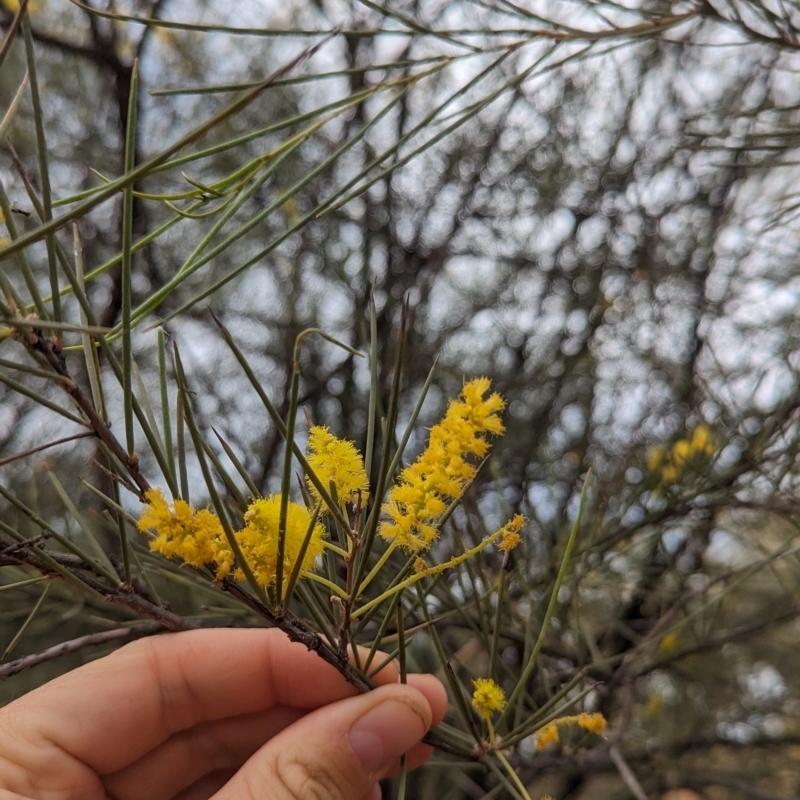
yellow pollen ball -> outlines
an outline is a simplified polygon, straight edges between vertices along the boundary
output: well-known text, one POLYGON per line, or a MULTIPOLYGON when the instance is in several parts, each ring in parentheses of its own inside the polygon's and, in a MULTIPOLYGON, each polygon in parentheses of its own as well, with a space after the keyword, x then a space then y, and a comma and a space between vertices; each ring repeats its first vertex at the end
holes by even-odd
POLYGON ((601 736, 605 731, 606 725, 606 721, 604 717, 601 713, 595 713, 591 714, 583 713, 578 715, 577 722, 580 727, 587 731, 601 736))
MULTIPOLYGON (((309 431, 307 461, 316 476, 327 491, 333 483, 340 505, 355 504, 360 499, 363 508, 369 495, 369 481, 364 467, 363 458, 353 443, 333 436, 325 426, 312 426, 309 431)), ((322 496, 311 480, 307 477, 307 484, 310 492, 315 501, 319 502, 322 496)), ((323 505, 323 511, 329 510, 323 505)))
POLYGON ((178 558, 191 567, 213 566, 217 577, 221 579, 229 574, 233 566, 234 558, 218 517, 213 513, 204 509, 196 511, 185 501, 177 498, 171 508, 160 489, 151 488, 145 493, 146 505, 141 514, 137 526, 141 532, 154 531, 156 535, 149 543, 150 549, 168 557, 178 558))
POLYGON ((505 694, 501 688, 494 680, 485 678, 479 678, 473 681, 474 690, 471 702, 473 706, 484 719, 489 720, 493 713, 502 711, 506 704, 505 694))
MULTIPOLYGON (((236 536, 244 556, 259 584, 267 588, 275 582, 277 574, 281 496, 275 495, 266 498, 261 498, 252 502, 244 516, 246 526, 236 536)), ((288 505, 284 545, 283 572, 283 585, 284 589, 300 556, 303 545, 310 528, 311 516, 305 507, 290 501, 288 505)), ((324 527, 317 521, 312 531, 301 564, 301 569, 305 571, 311 570, 323 549, 324 527)))
POLYGON ((559 733, 558 726, 555 722, 551 722, 538 731, 535 746, 537 750, 543 750, 550 744, 559 743, 559 733))

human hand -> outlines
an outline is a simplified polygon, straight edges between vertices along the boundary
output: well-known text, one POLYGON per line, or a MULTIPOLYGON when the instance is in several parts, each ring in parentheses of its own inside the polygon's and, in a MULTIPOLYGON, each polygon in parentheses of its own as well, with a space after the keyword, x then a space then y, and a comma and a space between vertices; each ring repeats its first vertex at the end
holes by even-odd
POLYGON ((379 780, 397 770, 400 756, 407 752, 410 769, 420 765, 430 754, 430 747, 419 742, 426 730, 442 721, 447 703, 444 688, 433 676, 409 675, 407 685, 397 683, 398 671, 393 663, 374 676, 379 688, 360 696, 334 668, 276 629, 217 629, 185 632, 139 640, 55 680, 0 709, 0 800, 198 800, 212 797, 216 800, 380 800, 379 780))

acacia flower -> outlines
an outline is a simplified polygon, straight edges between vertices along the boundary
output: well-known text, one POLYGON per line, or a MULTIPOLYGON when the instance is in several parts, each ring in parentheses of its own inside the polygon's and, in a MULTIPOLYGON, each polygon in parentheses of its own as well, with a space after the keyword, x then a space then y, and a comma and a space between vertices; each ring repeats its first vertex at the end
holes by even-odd
POLYGON ((452 501, 460 497, 477 470, 476 460, 484 458, 490 446, 487 435, 499 435, 505 429, 499 415, 506 403, 497 392, 486 396, 491 382, 486 378, 477 378, 465 384, 458 398, 451 401, 441 422, 431 429, 428 446, 413 464, 403 470, 381 510, 390 518, 381 524, 379 531, 383 538, 393 540, 410 554, 426 550, 439 534, 437 521, 452 501))
MULTIPOLYGON (((309 465, 326 489, 333 483, 340 503, 343 507, 347 503, 354 504, 360 495, 362 506, 369 496, 369 481, 364 467, 363 458, 353 443, 333 436, 325 426, 312 426, 309 431, 307 459, 309 465)), ((313 483, 307 477, 307 484, 310 492, 315 501, 319 502, 322 498, 313 483)))
POLYGON ((146 503, 136 527, 142 532, 155 531, 156 535, 149 543, 150 549, 169 557, 180 558, 185 564, 197 568, 207 565, 213 565, 218 578, 225 578, 230 572, 235 560, 218 517, 210 511, 203 509, 195 511, 185 500, 175 499, 172 509, 165 499, 160 489, 152 488, 145 492, 146 503))
POLYGON ((502 711, 505 707, 506 703, 505 695, 502 689, 494 680, 487 678, 478 678, 473 681, 474 689, 471 702, 473 706, 484 719, 489 720, 493 713, 502 711))
POLYGON ((525 524, 526 520, 521 514, 516 514, 505 526, 498 549, 504 552, 507 552, 513 549, 522 542, 519 532, 525 524))
POLYGON ((537 733, 536 741, 535 745, 537 750, 544 750, 549 744, 558 743, 559 741, 559 727, 554 721, 546 725, 541 729, 537 733))
POLYGON ((680 481, 688 467, 701 465, 707 459, 713 457, 717 450, 715 438, 711 430, 706 426, 701 424, 694 429, 690 437, 682 438, 674 442, 670 450, 658 445, 649 450, 646 457, 647 468, 652 473, 660 476, 660 482, 664 485, 673 485, 680 481))
MULTIPOLYGON (((281 498, 279 494, 266 498, 259 498, 250 504, 244 516, 246 526, 236 536, 244 556, 258 583, 266 588, 276 581, 278 552, 278 538, 281 498)), ((284 547, 283 575, 288 579, 297 563, 303 543, 311 523, 311 515, 305 507, 290 501, 288 505, 284 547)), ((321 524, 315 523, 302 563, 302 570, 311 570, 323 549, 324 528, 321 524)))
POLYGON ((578 715, 576 722, 579 726, 585 730, 599 736, 605 732, 606 725, 606 721, 604 717, 601 713, 596 713, 590 714, 586 713, 582 713, 578 715))
POLYGON ((602 735, 606 727, 606 721, 602 713, 582 713, 577 715, 565 716, 552 721, 538 731, 535 745, 537 750, 542 750, 550 744, 558 743, 560 737, 559 728, 569 725, 577 725, 581 728, 596 735, 602 735))

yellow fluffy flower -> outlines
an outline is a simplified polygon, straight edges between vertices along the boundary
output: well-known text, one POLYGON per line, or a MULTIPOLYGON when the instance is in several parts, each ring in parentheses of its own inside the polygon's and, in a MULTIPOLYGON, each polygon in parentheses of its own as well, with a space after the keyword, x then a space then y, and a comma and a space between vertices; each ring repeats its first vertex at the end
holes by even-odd
POLYGON ((213 565, 218 578, 224 578, 230 573, 234 559, 218 517, 213 513, 204 509, 196 511, 185 501, 176 498, 173 508, 168 504, 160 489, 152 488, 145 493, 147 503, 136 526, 142 532, 153 531, 157 534, 149 543, 152 550, 169 557, 179 558, 186 564, 196 568, 206 565, 213 565))
POLYGON ((589 732, 599 736, 605 732, 606 726, 606 721, 604 717, 601 713, 596 713, 590 714, 586 713, 582 713, 578 715, 576 722, 580 727, 589 732))
POLYGON ((559 743, 559 727, 555 722, 551 722, 538 731, 535 746, 537 750, 543 750, 550 744, 559 743))
MULTIPOLYGON (((279 494, 265 498, 260 498, 250 504, 244 516, 246 525, 236 536, 242 551, 259 584, 265 587, 271 586, 276 578, 278 554, 278 535, 281 498, 279 494)), ((286 582, 292 573, 311 523, 311 515, 305 507, 290 501, 288 505, 284 549, 283 573, 286 582)), ((323 549, 324 528, 316 522, 302 562, 302 570, 311 570, 323 549)))
POLYGON ((491 382, 486 378, 477 378, 465 384, 459 397, 451 401, 442 421, 431 429, 428 446, 414 463, 403 470, 382 509, 389 519, 381 524, 379 531, 382 537, 395 540, 407 552, 416 553, 426 549, 438 537, 437 521, 452 501, 461 496, 468 483, 476 474, 478 460, 484 458, 490 446, 487 435, 500 435, 504 429, 500 414, 506 404, 498 393, 488 394, 491 382))
POLYGON ((505 695, 502 689, 494 680, 485 678, 479 678, 473 681, 474 689, 471 702, 473 706, 484 719, 489 720, 494 713, 502 711, 506 704, 506 700, 505 695))
POLYGON ((522 542, 519 532, 525 524, 526 520, 522 515, 516 514, 504 527, 504 531, 498 548, 502 551, 507 552, 518 546, 522 542))
MULTIPOLYGON (((362 507, 366 502, 369 495, 369 481, 364 467, 363 458, 353 443, 333 436, 325 426, 312 426, 309 431, 307 461, 326 490, 333 482, 339 501, 342 505, 355 503, 360 495, 362 507)), ((321 497, 316 487, 307 479, 308 488, 315 501, 319 502, 321 497)))

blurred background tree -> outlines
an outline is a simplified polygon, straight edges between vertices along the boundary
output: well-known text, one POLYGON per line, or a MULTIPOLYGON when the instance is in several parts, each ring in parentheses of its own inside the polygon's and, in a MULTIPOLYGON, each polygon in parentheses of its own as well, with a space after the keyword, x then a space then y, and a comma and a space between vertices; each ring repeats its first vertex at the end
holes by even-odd
MULTIPOLYGON (((548 599, 588 467, 595 470, 587 519, 531 692, 545 699, 584 668, 592 702, 611 722, 605 746, 532 753, 522 772, 532 791, 558 797, 782 798, 800 796, 800 684, 793 657, 799 642, 797 500, 800 195, 796 192, 800 10, 793 3, 548 0, 288 0, 282 3, 148 0, 87 8, 60 0, 36 0, 28 5, 40 103, 38 118, 22 31, 12 38, 0 70, 0 171, 16 235, 42 297, 50 294, 49 249, 30 194, 71 197, 122 175, 129 108, 136 109, 136 165, 146 162, 334 29, 336 35, 240 111, 217 124, 184 162, 147 175, 132 203, 131 295, 137 386, 159 394, 155 323, 178 342, 197 397, 198 423, 221 455, 212 427, 225 439, 262 493, 278 486, 282 443, 219 336, 208 307, 226 324, 283 415, 296 335, 314 325, 357 348, 368 348, 367 300, 375 293, 383 398, 387 403, 402 303, 412 308, 400 422, 406 421, 435 358, 439 364, 419 422, 432 425, 467 376, 487 375, 508 399, 507 433, 459 521, 468 530, 472 517, 499 524, 509 511, 527 515, 526 551, 508 580, 514 615, 501 632, 502 658, 512 666, 526 657, 517 623, 548 599), (247 181, 208 188, 256 159, 247 181), (44 170, 35 132, 38 120, 48 149, 44 170), (185 192, 170 205, 155 196, 185 192)), ((19 497, 64 534, 77 532, 70 503, 89 520, 103 509, 79 478, 110 488, 91 438, 9 460, 2 473, 4 497, 19 497)), ((319 340, 304 349, 301 401, 310 418, 362 443, 366 432, 369 371, 360 360, 319 340)), ((100 327, 119 327, 123 310, 123 201, 118 193, 78 216, 86 270, 88 294, 100 327)), ((11 384, 6 363, 0 409, 0 459, 14 456, 78 430, 11 384)), ((52 591, 12 657, 108 626, 111 612, 63 588, 52 591)), ((484 797, 492 777, 442 766, 419 777, 419 797, 484 797)), ((2 636, 10 644, 42 593, 36 584, 2 594, 2 636)), ((7 698, 105 650, 96 646, 17 674, 3 688, 7 698)), ((473 631, 461 618, 442 626, 459 670, 479 671, 473 631)), ((2 265, 21 296, 32 299, 19 259, 20 247, 2 265)), ((3 519, 34 536, 42 530, 7 501, 3 519)), ((8 34, 19 3, 2 0, 0 26, 8 34)), ((110 417, 121 419, 120 390, 107 385, 110 417)), ((65 294, 63 318, 78 321, 77 303, 65 294)), ((28 376, 40 396, 56 397, 57 389, 28 376)), ((69 252, 72 234, 66 226, 55 236, 69 252)), ((156 465, 143 449, 142 471, 156 465)), ((409 452, 423 445, 422 426, 409 452)))

